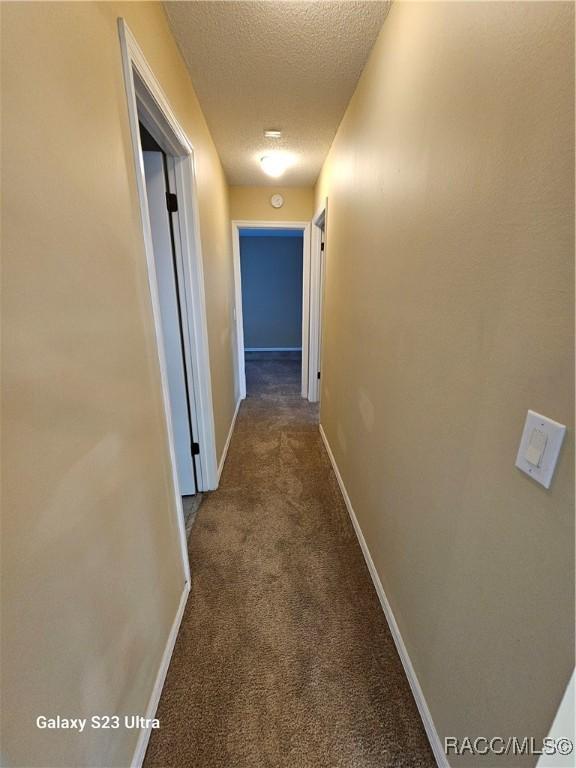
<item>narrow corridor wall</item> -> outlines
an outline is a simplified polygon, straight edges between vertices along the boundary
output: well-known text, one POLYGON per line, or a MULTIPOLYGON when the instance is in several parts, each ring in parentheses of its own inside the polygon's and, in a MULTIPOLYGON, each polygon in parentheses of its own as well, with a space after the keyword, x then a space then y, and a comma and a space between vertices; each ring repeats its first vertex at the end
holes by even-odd
MULTIPOLYGON (((574 96, 574 7, 568 3, 394 3, 339 129, 316 188, 317 205, 328 196, 326 303, 323 345, 321 420, 440 736, 546 735, 574 664, 574 478, 573 474, 574 96), (514 468, 515 457, 527 410, 531 408, 569 426, 552 487, 547 491, 514 468)), ((489 764, 531 765, 536 759, 490 757, 489 764)), ((465 764, 486 763, 487 758, 466 757, 465 764)))
POLYGON ((174 500, 120 52, 117 17, 124 16, 195 148, 217 444, 221 454, 235 408, 232 349, 232 264, 227 185, 212 140, 160 3, 40 3, 2 4, 2 256, 3 260, 2 523, 2 760, 9 766, 130 766, 139 730, 40 731, 35 722, 38 715, 79 717, 121 713, 144 716, 185 582, 173 512, 174 500))

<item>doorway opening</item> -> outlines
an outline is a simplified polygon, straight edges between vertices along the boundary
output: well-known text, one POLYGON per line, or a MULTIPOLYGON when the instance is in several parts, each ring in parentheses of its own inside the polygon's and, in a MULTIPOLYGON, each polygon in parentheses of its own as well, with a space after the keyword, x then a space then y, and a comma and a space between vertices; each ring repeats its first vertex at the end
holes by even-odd
POLYGON ((133 35, 123 19, 118 22, 136 184, 138 195, 156 353, 159 370, 174 501, 169 524, 178 537, 184 577, 184 591, 178 616, 180 617, 190 585, 190 576, 183 499, 198 498, 198 492, 218 488, 218 479, 204 284, 195 171, 194 148, 175 116, 167 99, 133 35))
POLYGON ((303 230, 294 229, 240 228, 240 266, 247 397, 264 388, 278 393, 299 395, 301 390, 302 336, 303 230))
POLYGON ((273 222, 235 221, 232 225, 233 229, 237 347, 237 389, 240 399, 251 395, 255 389, 304 397, 308 396, 309 314, 310 302, 310 249, 309 244, 310 226, 308 222, 273 222))

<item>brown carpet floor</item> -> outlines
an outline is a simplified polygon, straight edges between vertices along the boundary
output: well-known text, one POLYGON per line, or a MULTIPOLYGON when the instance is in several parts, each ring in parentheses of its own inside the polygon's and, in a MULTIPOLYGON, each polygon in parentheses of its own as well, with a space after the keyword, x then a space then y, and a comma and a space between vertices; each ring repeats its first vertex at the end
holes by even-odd
POLYGON ((205 495, 189 540, 192 588, 158 711, 161 729, 153 732, 145 760, 145 768, 343 768, 432 767, 435 763, 399 659, 318 431, 316 407, 299 398, 299 361, 283 360, 247 361, 248 398, 241 406, 219 490, 205 495))

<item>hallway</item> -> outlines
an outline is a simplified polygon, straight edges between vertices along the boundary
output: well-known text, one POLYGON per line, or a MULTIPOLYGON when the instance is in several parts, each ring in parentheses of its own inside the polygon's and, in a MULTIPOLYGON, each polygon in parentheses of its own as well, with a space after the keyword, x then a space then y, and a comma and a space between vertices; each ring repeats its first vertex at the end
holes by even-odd
POLYGON ((558 768, 576 760, 575 463, 575 2, 393 2, 389 0, 177 0, 0 2, 2 126, 2 385, 1 448, 0 765, 4 768, 453 768, 558 768))
POLYGON ((159 767, 237 768, 291 766, 384 768, 388 766, 431 766, 435 764, 414 702, 318 431, 318 409, 299 396, 299 360, 247 360, 248 397, 241 406, 219 490, 207 496, 199 511, 189 542, 192 588, 158 711, 161 729, 153 731, 144 765, 159 767))

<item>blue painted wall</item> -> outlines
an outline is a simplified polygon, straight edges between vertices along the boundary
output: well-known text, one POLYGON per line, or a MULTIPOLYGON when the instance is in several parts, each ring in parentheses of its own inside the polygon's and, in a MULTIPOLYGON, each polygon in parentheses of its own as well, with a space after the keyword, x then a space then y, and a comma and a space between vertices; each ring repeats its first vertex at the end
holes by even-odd
POLYGON ((245 348, 301 348, 303 252, 303 236, 299 232, 297 237, 291 232, 286 236, 255 234, 252 229, 247 237, 241 230, 240 245, 244 338, 245 348))

